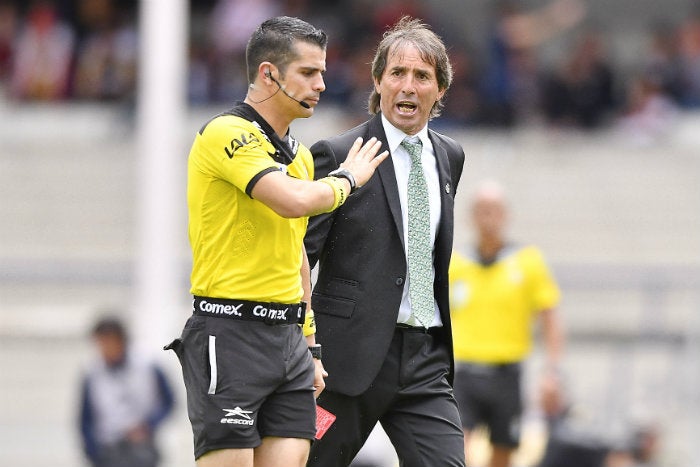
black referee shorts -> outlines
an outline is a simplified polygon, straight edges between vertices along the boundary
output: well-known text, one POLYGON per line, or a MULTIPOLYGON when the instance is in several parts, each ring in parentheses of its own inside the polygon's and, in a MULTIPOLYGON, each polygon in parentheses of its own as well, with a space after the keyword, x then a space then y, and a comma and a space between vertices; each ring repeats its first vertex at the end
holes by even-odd
POLYGON ((177 354, 181 364, 187 396, 187 408, 193 431, 195 460, 210 450, 230 448, 253 448, 259 446, 265 436, 312 439, 315 435, 314 365, 300 327, 296 324, 268 324, 261 322, 192 315, 188 320, 180 338, 170 346, 177 354))
POLYGON ((457 362, 455 371, 454 388, 454 394, 458 404, 463 428, 467 430, 472 430, 481 424, 488 427, 490 434, 490 441, 494 444, 514 448, 519 445, 521 433, 521 417, 523 408, 521 388, 521 365, 518 363, 502 365, 494 365, 463 363, 457 362))

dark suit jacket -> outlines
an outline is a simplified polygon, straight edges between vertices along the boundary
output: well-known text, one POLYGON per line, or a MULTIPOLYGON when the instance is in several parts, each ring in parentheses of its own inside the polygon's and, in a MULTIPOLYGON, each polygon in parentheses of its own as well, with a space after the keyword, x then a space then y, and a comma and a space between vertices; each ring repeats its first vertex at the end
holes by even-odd
MULTIPOLYGON (((311 218, 305 241, 306 248, 312 268, 320 262, 311 302, 316 318, 317 329, 316 340, 323 345, 323 363, 329 374, 326 389, 353 396, 364 392, 376 376, 385 358, 394 333, 407 269, 403 243, 402 217, 396 179, 392 161, 387 159, 379 167, 368 183, 359 189, 336 211, 311 218)), ((449 350, 450 362, 448 378, 451 382, 454 369, 451 326, 449 311, 448 269, 453 243, 453 218, 454 198, 465 158, 463 150, 454 140, 430 130, 429 134, 436 154, 442 201, 441 219, 436 237, 434 264, 436 273, 434 291, 444 326, 439 337, 449 350)), ((388 147, 380 115, 378 114, 368 121, 345 133, 317 143, 311 147, 315 163, 315 179, 322 178, 340 165, 357 136, 366 141, 374 135, 383 142, 382 151, 388 147)))

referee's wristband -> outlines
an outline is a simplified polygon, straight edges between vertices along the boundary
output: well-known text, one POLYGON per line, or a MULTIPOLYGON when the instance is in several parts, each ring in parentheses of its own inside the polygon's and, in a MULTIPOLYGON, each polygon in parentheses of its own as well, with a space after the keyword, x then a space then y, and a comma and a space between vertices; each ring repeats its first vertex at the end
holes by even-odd
POLYGON ((350 186, 350 195, 356 190, 357 186, 356 181, 352 173, 346 168, 341 167, 328 173, 328 176, 339 178, 345 178, 349 182, 350 186))
POLYGON ((327 176, 318 180, 318 181, 326 184, 332 188, 334 195, 334 201, 332 206, 324 212, 332 212, 340 206, 346 201, 348 195, 345 183, 339 178, 331 176, 327 176))
POLYGON ((322 360, 322 348, 321 344, 315 344, 308 347, 311 354, 314 359, 322 360))
POLYGON ((316 330, 315 319, 313 310, 309 308, 306 311, 304 318, 304 322, 302 326, 302 330, 304 337, 308 336, 312 334, 315 334, 316 330))

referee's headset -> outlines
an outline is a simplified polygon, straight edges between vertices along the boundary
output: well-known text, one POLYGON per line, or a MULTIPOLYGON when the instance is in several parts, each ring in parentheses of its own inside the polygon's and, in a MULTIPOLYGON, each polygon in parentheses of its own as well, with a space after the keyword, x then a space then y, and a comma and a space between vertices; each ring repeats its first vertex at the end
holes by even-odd
POLYGON ((305 102, 297 99, 291 95, 286 91, 285 86, 281 85, 277 79, 272 76, 269 67, 264 71, 264 75, 275 83, 283 93, 287 97, 296 102, 301 106, 306 109, 310 109, 310 105, 305 102))

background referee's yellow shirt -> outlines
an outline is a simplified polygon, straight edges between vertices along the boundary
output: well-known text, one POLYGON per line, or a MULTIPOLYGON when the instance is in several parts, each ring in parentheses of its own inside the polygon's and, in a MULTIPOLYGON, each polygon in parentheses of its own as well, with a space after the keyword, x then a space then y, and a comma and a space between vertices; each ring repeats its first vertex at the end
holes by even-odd
POLYGON ((295 303, 301 301, 302 289, 300 272, 302 261, 302 249, 308 218, 287 219, 280 216, 261 202, 253 199, 245 192, 257 175, 268 170, 283 170, 295 178, 313 180, 313 161, 309 150, 300 144, 293 161, 287 166, 276 162, 270 154, 274 154, 275 149, 258 128, 246 119, 224 114, 213 119, 196 137, 189 155, 188 168, 188 180, 189 238, 193 253, 193 266, 191 276, 191 291, 193 295, 285 303, 295 303))
POLYGON ((531 350, 533 319, 539 311, 553 308, 558 305, 560 292, 549 271, 539 250, 533 246, 507 250, 491 266, 484 266, 477 261, 453 252, 450 268, 450 293, 455 360, 488 363, 511 363, 523 360, 531 350))

